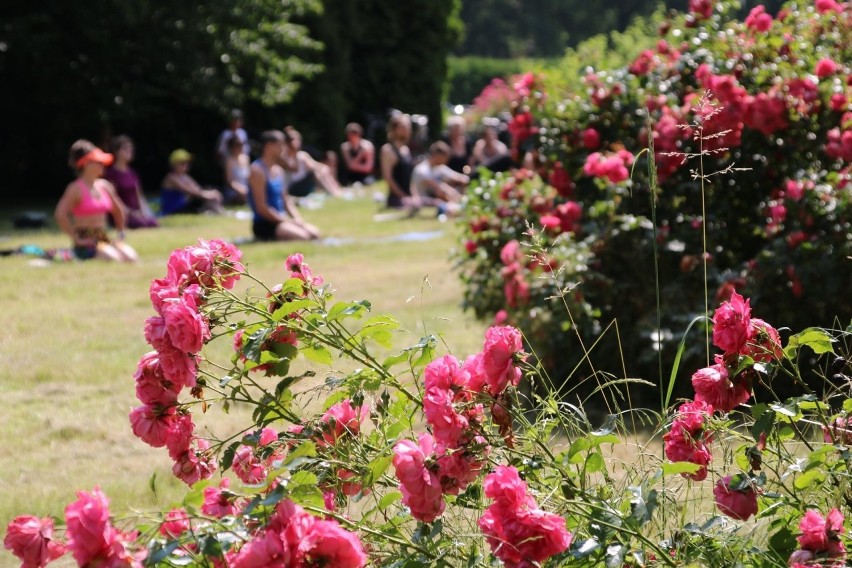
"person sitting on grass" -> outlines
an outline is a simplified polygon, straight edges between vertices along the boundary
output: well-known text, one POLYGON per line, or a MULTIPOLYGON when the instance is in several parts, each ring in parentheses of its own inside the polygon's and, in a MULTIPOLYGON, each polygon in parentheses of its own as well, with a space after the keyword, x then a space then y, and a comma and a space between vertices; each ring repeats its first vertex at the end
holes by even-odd
POLYGON ((451 149, 445 142, 439 141, 432 144, 429 149, 428 157, 417 165, 413 171, 411 181, 411 193, 414 201, 428 199, 429 203, 439 207, 439 213, 456 214, 459 210, 459 203, 461 199, 459 188, 463 189, 470 181, 468 176, 454 171, 448 167, 447 163, 450 159, 451 149))
POLYGON ((481 138, 475 143, 472 154, 471 163, 472 168, 483 166, 494 172, 501 172, 506 171, 512 167, 512 161, 509 150, 505 143, 499 140, 496 127, 490 124, 485 127, 481 138))
POLYGON ((167 215, 185 213, 197 213, 202 212, 220 214, 224 212, 222 194, 214 189, 204 188, 193 178, 188 173, 192 156, 186 149, 176 149, 170 154, 169 161, 172 170, 165 176, 161 185, 160 204, 160 214, 167 215))
POLYGON ((141 184, 138 174, 129 166, 134 157, 134 144, 131 138, 125 135, 115 136, 111 142, 110 149, 114 156, 114 163, 106 169, 105 178, 114 186, 116 193, 126 208, 126 225, 129 229, 158 227, 159 223, 151 210, 143 193, 141 184))
POLYGON ((372 183, 375 164, 375 147, 370 141, 363 138, 363 128, 358 124, 353 122, 347 125, 345 129, 346 140, 341 146, 341 152, 344 162, 344 182, 350 185, 357 183, 366 184, 372 183))
POLYGON ((340 186, 332 174, 329 166, 313 159, 310 154, 302 149, 302 136, 293 126, 287 126, 283 132, 285 139, 284 149, 279 159, 279 163, 287 173, 289 178, 288 193, 294 197, 305 197, 315 190, 317 183, 330 195, 336 197, 341 197, 343 192, 340 186))
POLYGON ((248 192, 248 181, 250 169, 250 160, 248 155, 244 151, 244 144, 240 139, 235 136, 229 139, 227 145, 229 153, 224 167, 224 171, 226 183, 225 192, 225 196, 228 203, 238 204, 242 204, 246 203, 248 192))
POLYGON ((274 240, 311 240, 319 238, 320 230, 303 219, 286 191, 284 169, 278 164, 285 145, 285 137, 283 132, 276 130, 264 131, 261 136, 262 149, 260 158, 254 161, 250 167, 248 203, 254 215, 252 227, 254 236, 259 240, 267 241, 274 240))
POLYGON ((113 164, 113 155, 104 152, 90 141, 80 139, 72 145, 69 154, 69 163, 77 173, 77 178, 67 186, 55 209, 55 219, 61 230, 70 236, 73 242, 73 253, 76 258, 84 260, 95 258, 113 261, 133 262, 139 259, 136 251, 124 241, 125 217, 124 207, 111 184, 102 178, 105 166, 113 164), (112 216, 119 237, 113 241, 107 234, 108 214, 112 216))

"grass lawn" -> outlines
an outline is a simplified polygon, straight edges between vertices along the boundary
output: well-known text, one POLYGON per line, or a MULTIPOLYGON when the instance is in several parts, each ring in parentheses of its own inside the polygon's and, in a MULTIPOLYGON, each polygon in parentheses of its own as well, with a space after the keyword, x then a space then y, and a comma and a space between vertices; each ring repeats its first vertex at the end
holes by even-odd
MULTIPOLYGON (((190 244, 200 237, 233 240, 249 237, 251 222, 230 217, 190 216, 164 219, 162 228, 129 233, 128 241, 139 253, 142 261, 135 265, 112 265, 95 261, 35 266, 30 258, 17 256, 2 259, 4 277, 0 283, 4 319, 0 332, 0 379, 7 405, 0 423, 0 522, 3 526, 17 514, 63 515, 64 506, 74 499, 75 491, 100 485, 111 499, 114 513, 167 506, 184 493, 185 487, 172 477, 166 451, 150 448, 133 436, 126 414, 136 404, 132 376, 140 356, 149 350, 142 335, 143 320, 153 313, 147 295, 149 281, 163 275, 170 250, 190 244), (152 474, 157 474, 157 495, 148 487, 152 474)), ((313 243, 248 243, 241 245, 248 268, 266 283, 280 282, 286 275, 282 264, 289 253, 300 251, 315 274, 321 274, 343 300, 369 299, 375 313, 388 313, 401 321, 406 331, 397 337, 400 348, 415 343, 425 332, 441 335, 459 358, 480 350, 485 324, 460 311, 461 286, 449 260, 449 251, 455 244, 454 222, 441 222, 425 211, 411 219, 374 221, 379 206, 366 195, 350 201, 326 200, 321 208, 303 211, 306 218, 324 230, 326 241, 313 243)), ((13 231, 8 211, 0 221, 0 249, 32 244, 44 247, 68 247, 67 239, 56 231, 13 231)), ((0 566, 15 565, 13 556, 0 554, 0 566)))

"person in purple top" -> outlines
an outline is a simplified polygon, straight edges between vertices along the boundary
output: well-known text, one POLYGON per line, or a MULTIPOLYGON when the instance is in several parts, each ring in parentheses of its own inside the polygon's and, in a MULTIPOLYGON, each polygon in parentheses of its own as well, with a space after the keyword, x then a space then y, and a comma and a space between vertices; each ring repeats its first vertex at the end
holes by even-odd
POLYGON ((126 226, 131 229, 157 227, 159 223, 150 209, 142 191, 140 180, 137 174, 129 165, 134 156, 134 144, 130 137, 122 135, 114 138, 111 143, 111 150, 115 158, 113 163, 105 172, 104 176, 114 187, 118 196, 125 206, 126 210, 126 226))

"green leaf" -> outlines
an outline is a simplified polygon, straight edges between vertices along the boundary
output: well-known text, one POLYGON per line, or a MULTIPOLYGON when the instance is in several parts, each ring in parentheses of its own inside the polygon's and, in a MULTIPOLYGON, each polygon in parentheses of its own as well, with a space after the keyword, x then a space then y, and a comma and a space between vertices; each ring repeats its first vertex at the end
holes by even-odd
POLYGON ((305 358, 311 361, 325 365, 331 365, 333 360, 331 352, 324 346, 318 343, 302 346, 301 351, 305 358))
POLYGON ((334 304, 329 310, 326 319, 330 321, 334 321, 340 319, 355 318, 359 318, 367 311, 371 310, 371 304, 365 300, 354 302, 339 302, 334 304))
POLYGON ((828 333, 821 329, 817 328, 808 328, 803 331, 789 338, 787 347, 784 350, 785 355, 791 359, 795 357, 798 349, 802 346, 807 346, 811 348, 815 354, 834 353, 832 344, 834 341, 828 333))
POLYGON ((392 462, 392 456, 380 456, 368 464, 367 471, 363 478, 363 483, 364 487, 371 487, 384 473, 392 462))
POLYGON ((661 465, 663 475, 684 474, 682 473, 693 474, 699 471, 700 467, 699 465, 691 462, 666 462, 661 465))
POLYGON ((290 463, 299 458, 313 458, 317 456, 316 447, 315 442, 308 440, 303 442, 288 454, 284 462, 285 465, 290 463))
POLYGON ((761 403, 761 405, 755 405, 762 407, 762 415, 753 414, 756 418, 751 430, 754 440, 759 441, 761 434, 768 434, 771 430, 775 422, 775 413, 769 410, 766 405, 761 403))
POLYGON ((152 541, 149 550, 148 554, 144 562, 145 566, 155 566, 164 560, 175 550, 180 546, 180 542, 177 540, 169 542, 164 546, 156 541, 152 541))
POLYGON ((595 473, 600 472, 605 470, 605 462, 603 456, 596 452, 594 452, 589 454, 585 464, 585 471, 588 473, 595 473))
POLYGON ((234 458, 235 452, 241 443, 241 441, 235 441, 228 446, 228 448, 224 451, 221 463, 221 467, 223 471, 228 470, 231 466, 234 458))
POLYGON ((815 484, 819 484, 825 481, 826 477, 824 473, 821 469, 812 469, 805 472, 796 478, 793 485, 798 489, 805 489, 815 484))
POLYGON ((298 486, 289 491, 289 497, 297 504, 305 506, 323 509, 325 504, 322 492, 316 485, 298 485, 298 486))
POLYGON ((384 511, 390 506, 398 501, 400 501, 403 495, 398 491, 390 491, 381 498, 378 504, 379 511, 384 511))
POLYGON ((296 312, 317 306, 318 305, 316 301, 308 299, 300 299, 285 303, 272 314, 271 319, 276 322, 280 321, 284 318, 296 312))
POLYGON ((299 471, 291 475, 288 481, 288 487, 291 488, 301 485, 316 485, 318 480, 317 476, 314 473, 306 471, 299 471))
POLYGON ((204 502, 204 489, 211 485, 210 480, 201 480, 192 486, 192 488, 187 492, 182 501, 182 505, 187 509, 200 509, 200 508, 204 502))

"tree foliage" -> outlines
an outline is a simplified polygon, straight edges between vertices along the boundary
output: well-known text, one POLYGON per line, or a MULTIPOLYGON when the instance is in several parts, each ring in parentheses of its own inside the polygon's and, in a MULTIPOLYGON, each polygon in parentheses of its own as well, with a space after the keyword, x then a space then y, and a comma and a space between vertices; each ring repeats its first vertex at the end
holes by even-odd
MULTIPOLYGON (((5 18, 0 33, 0 76, 4 85, 0 100, 8 112, 1 138, 6 142, 13 140, 17 162, 10 165, 4 158, 4 170, 23 176, 45 158, 54 164, 76 137, 89 136, 100 142, 115 126, 144 128, 155 119, 163 137, 174 137, 176 123, 167 117, 189 110, 203 122, 230 108, 253 101, 268 106, 287 102, 295 95, 299 79, 314 75, 321 67, 303 61, 304 54, 321 47, 294 18, 322 10, 318 0, 296 0, 284 3, 274 0, 224 0, 168 4, 146 1, 128 3, 115 0, 70 1, 50 0, 36 5, 23 5, 5 18), (20 152, 21 145, 31 151, 20 152)), ((46 171, 55 178, 62 174, 48 166, 46 171)), ((214 132, 222 126, 216 122, 214 132)))

